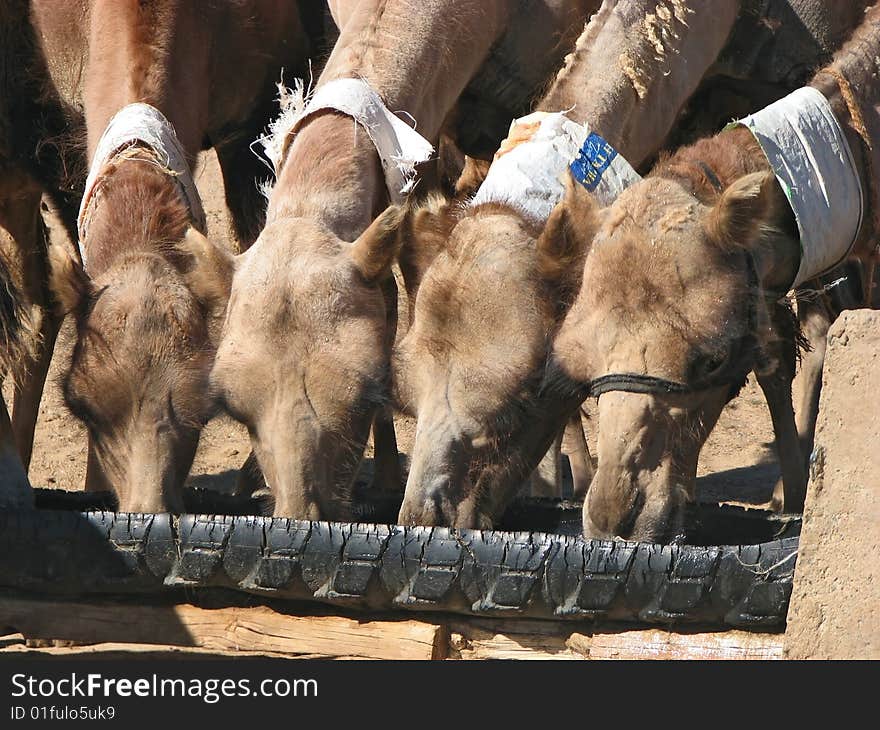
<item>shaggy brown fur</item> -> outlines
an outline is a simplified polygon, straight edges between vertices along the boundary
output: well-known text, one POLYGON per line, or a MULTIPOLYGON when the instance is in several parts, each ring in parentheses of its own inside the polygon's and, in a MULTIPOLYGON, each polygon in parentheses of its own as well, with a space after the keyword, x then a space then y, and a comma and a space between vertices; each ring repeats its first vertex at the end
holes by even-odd
POLYGON ((0 247, 0 373, 4 376, 10 375, 15 379, 23 362, 30 356, 36 343, 37 337, 29 311, 24 305, 24 298, 10 271, 11 265, 0 247))
POLYGON ((19 464, 0 466, 10 474, 10 481, 28 482, 24 473, 29 465, 40 400, 59 323, 52 310, 51 294, 48 289, 47 236, 40 209, 43 192, 52 201, 67 232, 75 236, 75 219, 86 167, 83 118, 76 106, 63 100, 54 85, 50 70, 41 48, 41 39, 30 20, 31 3, 21 0, 4 0, 0 5, 0 223, 4 265, 15 288, 5 287, 4 293, 16 299, 8 300, 4 315, 13 317, 6 330, 5 352, 0 355, 12 368, 16 381, 12 422, 2 405, 3 459, 12 458, 17 451, 19 464))
POLYGON ((159 253, 175 263, 179 263, 180 255, 176 245, 183 237, 190 225, 190 214, 175 185, 171 184, 168 174, 158 166, 153 155, 147 153, 138 157, 128 157, 124 161, 112 162, 104 168, 99 196, 88 233, 90 240, 107 242, 107 246, 95 246, 88 259, 89 276, 97 277, 111 267, 115 258, 121 253, 139 251, 159 253))

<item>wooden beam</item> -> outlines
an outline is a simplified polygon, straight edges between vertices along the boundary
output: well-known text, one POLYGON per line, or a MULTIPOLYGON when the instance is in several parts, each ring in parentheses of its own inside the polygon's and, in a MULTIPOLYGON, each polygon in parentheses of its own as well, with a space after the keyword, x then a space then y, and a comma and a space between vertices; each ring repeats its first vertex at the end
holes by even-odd
POLYGON ((187 604, 163 606, 88 602, 47 601, 3 596, 0 600, 0 626, 19 632, 29 639, 62 639, 85 643, 118 642, 189 647, 226 652, 242 651, 290 655, 316 655, 324 657, 352 657, 378 659, 428 659, 445 657, 448 640, 445 626, 416 620, 360 620, 334 615, 297 615, 262 606, 207 609, 187 604))
POLYGON ((604 633, 598 632, 589 637, 573 633, 568 642, 570 647, 582 652, 586 651, 590 659, 755 659, 765 660, 782 658, 783 644, 783 635, 755 633, 732 630, 719 632, 697 633, 678 633, 656 629, 604 633))
POLYGON ((21 633, 21 640, 10 640, 0 653, 36 651, 52 654, 81 655, 100 653, 113 656, 126 652, 133 657, 201 652, 225 656, 260 655, 298 657, 394 659, 773 659, 782 658, 783 635, 734 631, 702 632, 691 630, 680 632, 651 628, 629 629, 618 624, 596 625, 578 623, 515 619, 495 619, 427 614, 414 621, 385 614, 367 614, 361 619, 332 614, 330 609, 313 606, 303 609, 319 613, 305 615, 266 606, 204 608, 187 604, 169 605, 140 605, 128 602, 82 602, 41 600, 15 596, 0 596, 0 627, 21 633), (93 646, 24 647, 23 640, 65 640, 93 646))
POLYGON ((717 659, 782 659, 783 635, 730 630, 715 632, 684 631, 680 632, 652 628, 622 629, 614 624, 592 627, 588 624, 573 627, 570 623, 476 618, 453 621, 450 625, 450 658, 465 659, 717 659))
POLYGON ((566 641, 574 627, 563 622, 555 622, 515 619, 492 619, 475 618, 471 619, 456 619, 450 623, 450 647, 449 658, 467 660, 492 659, 515 659, 572 660, 585 658, 583 654, 567 645, 566 641))
MULTIPOLYGON (((15 643, 10 643, 0 648, 0 657, 8 657, 12 655, 33 657, 62 656, 66 658, 87 660, 100 659, 124 659, 130 661, 160 659, 198 660, 208 658, 225 659, 231 657, 266 657, 288 659, 329 658, 325 654, 299 654, 293 655, 273 652, 227 651, 190 647, 149 644, 115 643, 111 642, 94 644, 54 645, 43 645, 33 646, 31 641, 22 641, 15 643)), ((348 659, 364 660, 363 657, 333 655, 333 660, 348 659)), ((52 642, 37 642, 48 644, 52 642)))

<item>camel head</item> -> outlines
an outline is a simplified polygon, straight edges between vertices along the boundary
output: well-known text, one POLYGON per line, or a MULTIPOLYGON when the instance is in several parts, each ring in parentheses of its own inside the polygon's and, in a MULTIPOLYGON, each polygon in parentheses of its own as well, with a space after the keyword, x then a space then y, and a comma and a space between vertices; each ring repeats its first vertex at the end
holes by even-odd
POLYGON ((767 327, 767 312, 759 285, 760 249, 773 237, 780 203, 772 172, 726 175, 727 185, 709 186, 700 167, 683 162, 684 173, 670 165, 635 184, 599 214, 584 266, 582 286, 554 341, 555 380, 591 385, 599 410, 598 467, 584 505, 585 536, 657 542, 674 538, 681 533, 684 505, 693 498, 698 454, 722 410, 760 360, 757 332, 767 327))
POLYGON ((353 242, 344 241, 319 224, 307 218, 278 217, 268 224, 254 245, 236 261, 229 303, 211 376, 212 389, 220 406, 249 429, 255 455, 275 499, 274 515, 304 519, 348 519, 350 492, 374 416, 386 400, 389 351, 386 306, 382 291, 396 256, 401 211, 392 205, 353 242))
MULTIPOLYGON (((401 523, 487 528, 496 522, 525 479, 533 471, 579 401, 570 394, 547 396, 540 391, 552 334, 579 282, 579 239, 568 232, 583 223, 572 219, 567 203, 559 203, 543 231, 506 205, 486 204, 462 212, 457 204, 412 210, 400 263, 405 275, 410 261, 416 264, 418 283, 411 328, 396 348, 393 358, 393 390, 398 407, 418 419, 405 496, 399 518, 401 523)), ((569 199, 588 194, 578 186, 571 186, 569 199)))
MULTIPOLYGON (((161 180, 156 189, 131 204, 136 209, 138 200, 156 216, 144 215, 143 235, 155 245, 155 232, 162 230, 160 246, 132 246, 93 277, 61 246, 51 248, 52 288, 61 306, 76 317, 77 341, 63 387, 67 405, 88 429, 92 448, 86 488, 92 490, 115 489, 121 511, 140 512, 182 511, 181 488, 191 466, 201 430, 208 417, 207 379, 213 354, 211 321, 224 307, 229 285, 219 275, 216 251, 199 232, 189 227, 187 210, 161 180)), ((107 205, 112 214, 93 224, 89 237, 113 236, 115 215, 127 215, 133 211, 107 205)))

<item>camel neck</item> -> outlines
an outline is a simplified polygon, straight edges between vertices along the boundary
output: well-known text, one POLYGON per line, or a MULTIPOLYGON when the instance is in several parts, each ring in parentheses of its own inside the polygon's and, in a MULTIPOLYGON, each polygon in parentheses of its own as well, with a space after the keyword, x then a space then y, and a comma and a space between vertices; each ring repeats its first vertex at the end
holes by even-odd
POLYGON ((90 276, 96 278, 112 267, 119 257, 137 250, 167 256, 171 251, 171 245, 181 240, 190 224, 189 212, 172 177, 162 171, 149 160, 127 159, 107 166, 100 187, 86 237, 83 243, 90 276))
MULTIPOLYGON (((772 173, 770 163, 752 133, 744 127, 734 127, 681 149, 665 161, 657 165, 650 175, 674 179, 688 189, 706 205, 715 205, 726 189, 743 176, 759 172, 772 173)), ((786 292, 794 277, 800 260, 799 239, 794 215, 781 188, 776 184, 772 208, 767 214, 766 227, 767 245, 755 247, 755 260, 762 285, 768 290, 786 292)))
POLYGON ((639 0, 621 0, 617 2, 604 2, 590 20, 538 108, 542 111, 564 111, 575 121, 587 124, 607 141, 637 169, 655 154, 670 131, 680 111, 726 43, 739 13, 739 3, 728 0, 702 0, 688 8, 682 3, 672 3, 675 12, 657 13, 654 4, 639 0))
POLYGON ((267 216, 267 220, 290 217, 312 219, 344 240, 352 241, 364 231, 371 221, 388 202, 388 193, 378 153, 366 132, 350 117, 334 112, 318 112, 303 124, 290 146, 278 179, 271 194, 267 216))
POLYGON ((747 174, 772 171, 770 165, 760 146, 750 131, 743 127, 734 127, 711 137, 700 140, 694 144, 680 149, 672 156, 657 166, 652 174, 676 179, 688 183, 697 197, 710 201, 739 178, 747 174))

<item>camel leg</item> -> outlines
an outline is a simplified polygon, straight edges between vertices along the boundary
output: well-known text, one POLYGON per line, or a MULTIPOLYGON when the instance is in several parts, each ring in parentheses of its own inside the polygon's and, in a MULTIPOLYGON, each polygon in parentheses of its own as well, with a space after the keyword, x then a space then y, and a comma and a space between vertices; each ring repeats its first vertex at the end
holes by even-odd
POLYGON ((11 237, 6 257, 17 270, 24 306, 30 308, 36 334, 33 349, 26 352, 18 369, 13 405, 12 430, 23 465, 26 471, 30 462, 40 402, 61 319, 53 310, 48 284, 47 239, 41 212, 41 190, 28 176, 8 170, 0 194, 0 224, 11 237))
POLYGON ((772 367, 756 369, 756 375, 769 407, 775 436, 775 442, 782 473, 781 485, 777 484, 774 490, 773 501, 774 509, 791 513, 802 512, 806 493, 807 469, 803 456, 792 404, 792 382, 794 377, 797 347, 790 314, 780 305, 774 305, 771 310, 772 327, 780 335, 767 346, 766 354, 772 367))
MULTIPOLYGON (((258 187, 258 181, 268 177, 268 172, 265 166, 244 142, 235 142, 215 148, 223 177, 225 195, 234 234, 237 240, 240 252, 247 250, 257 238, 265 223, 267 200, 258 187)), ((247 140, 256 139, 260 130, 256 129, 253 135, 244 135, 247 140)))
POLYGON ((404 482, 400 469, 396 437, 391 409, 386 407, 379 411, 375 417, 373 424, 374 462, 374 468, 373 487, 383 491, 393 493, 402 493, 404 482))
POLYGON ((26 472, 22 464, 17 448, 5 401, 0 391, 0 510, 9 509, 23 509, 33 506, 33 492, 30 486, 26 472))
MULTIPOLYGON (((400 468, 396 436, 393 419, 393 409, 389 406, 385 406, 375 415, 372 427, 374 450, 374 469, 373 486, 387 492, 402 493, 405 483, 400 468)), ((397 284, 394 277, 390 277, 381 284, 386 311, 386 324, 385 347, 389 360, 396 336, 399 304, 397 284)))
POLYGON ((773 373, 758 376, 758 380, 768 403, 774 430, 777 452, 782 471, 782 482, 775 487, 773 498, 774 510, 797 513, 803 511, 806 489, 807 474, 805 461, 802 454, 791 401, 791 380, 773 373))
POLYGON ((796 425, 801 445, 802 456, 807 460, 812 453, 814 437, 819 405, 827 333, 831 323, 831 314, 822 299, 813 301, 798 300, 798 317, 803 334, 810 344, 810 351, 803 354, 800 370, 793 382, 796 425))
POLYGON ((57 315, 53 308, 48 289, 48 264, 46 256, 45 237, 41 218, 39 222, 40 240, 38 247, 25 252, 24 289, 27 298, 39 312, 36 341, 33 356, 23 364, 23 376, 17 384, 14 397, 13 428, 24 467, 29 468, 40 404, 57 337, 63 318, 57 315))
POLYGON ((802 454, 807 462, 813 451, 815 430, 818 414, 822 380, 822 372, 827 343, 827 334, 831 324, 844 309, 871 307, 873 302, 874 267, 873 262, 849 261, 842 267, 815 283, 815 288, 820 288, 825 280, 844 274, 847 278, 824 295, 817 298, 802 296, 797 301, 798 318, 802 333, 810 345, 810 351, 803 355, 800 371, 794 381, 796 423, 801 442, 802 454))
POLYGON ((556 437, 545 455, 540 462, 530 478, 530 494, 534 497, 560 497, 562 493, 562 487, 560 459, 563 436, 562 430, 556 437))
POLYGON ((572 474, 573 484, 573 495, 575 499, 581 500, 585 498, 594 474, 592 462, 581 419, 580 408, 572 416, 566 426, 562 441, 561 451, 568 456, 572 474))

